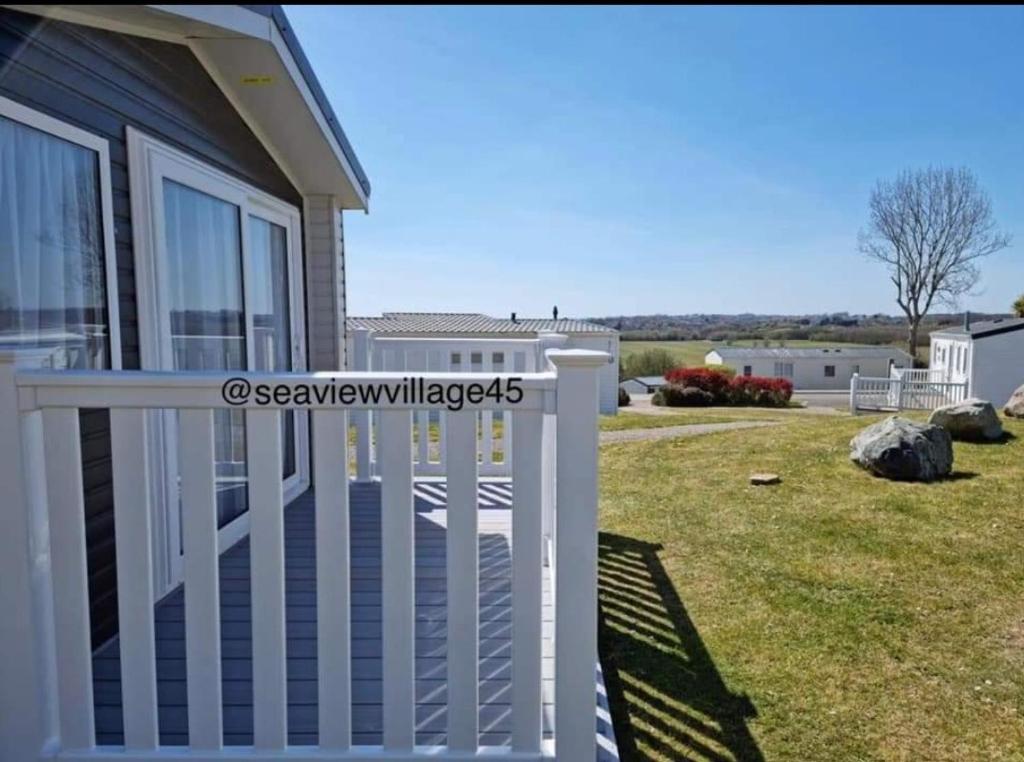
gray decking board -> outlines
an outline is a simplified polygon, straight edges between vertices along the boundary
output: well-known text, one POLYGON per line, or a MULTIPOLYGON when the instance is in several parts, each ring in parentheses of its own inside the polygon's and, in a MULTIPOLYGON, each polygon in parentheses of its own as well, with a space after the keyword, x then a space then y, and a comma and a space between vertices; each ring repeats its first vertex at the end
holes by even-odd
MULTIPOLYGON (((480 515, 480 727, 482 744, 507 744, 510 732, 511 594, 510 485, 489 483, 482 489, 480 515)), ((444 483, 432 482, 425 491, 418 486, 415 507, 416 559, 416 741, 422 744, 444 744, 446 728, 446 512, 436 504, 444 494, 444 483)), ((374 745, 382 743, 380 504, 379 484, 351 485, 353 734, 355 743, 374 745)), ((299 745, 316 744, 318 727, 315 550, 313 495, 307 492, 285 510, 286 611, 289 743, 299 745)), ((249 544, 245 539, 220 557, 222 666, 225 744, 252 744, 252 710, 251 615, 249 592, 249 544)), ((188 742, 185 661, 183 589, 179 588, 158 604, 155 612, 160 738, 163 745, 181 745, 188 742)), ((97 743, 118 745, 123 742, 118 645, 116 639, 99 650, 94 658, 97 743)), ((548 581, 545 577, 543 658, 545 734, 550 738, 552 709, 552 614, 548 581)))

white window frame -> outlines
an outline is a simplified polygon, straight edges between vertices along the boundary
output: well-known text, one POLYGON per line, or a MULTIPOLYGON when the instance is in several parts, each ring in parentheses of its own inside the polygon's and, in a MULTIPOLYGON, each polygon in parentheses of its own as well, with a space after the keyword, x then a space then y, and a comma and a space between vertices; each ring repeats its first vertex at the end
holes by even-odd
POLYGON ((0 115, 11 120, 74 144, 96 152, 99 172, 99 185, 105 278, 105 297, 107 301, 108 335, 110 369, 119 370, 122 366, 119 308, 117 285, 116 245, 113 213, 109 149, 109 143, 106 139, 30 108, 0 95, 0 115))
MULTIPOLYGON (((250 214, 287 228, 289 247, 290 323, 294 372, 306 370, 305 303, 301 217, 297 208, 129 126, 126 130, 138 306, 138 326, 142 369, 172 369, 173 351, 171 339, 162 181, 166 178, 239 206, 243 288, 246 299, 251 292, 251 268, 247 260, 250 214)), ((181 556, 177 551, 181 520, 177 508, 177 485, 171 475, 177 473, 173 415, 154 410, 149 427, 149 458, 154 506, 154 581, 159 595, 169 592, 182 580, 181 556)), ((296 475, 283 482, 285 504, 307 491, 310 483, 308 414, 295 411, 296 475)), ((218 549, 222 552, 248 534, 251 515, 247 512, 218 531, 218 549)), ((253 370, 253 317, 247 308, 245 318, 248 370, 253 370)))

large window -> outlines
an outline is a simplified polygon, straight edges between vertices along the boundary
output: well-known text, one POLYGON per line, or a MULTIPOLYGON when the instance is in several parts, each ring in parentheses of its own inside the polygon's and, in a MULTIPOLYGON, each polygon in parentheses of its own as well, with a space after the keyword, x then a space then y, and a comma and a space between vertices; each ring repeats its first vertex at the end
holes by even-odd
POLYGON ((108 302, 108 259, 112 257, 112 226, 109 222, 109 174, 106 145, 101 139, 0 97, 0 343, 25 347, 53 347, 56 364, 74 368, 100 369, 119 366, 115 319, 108 302))

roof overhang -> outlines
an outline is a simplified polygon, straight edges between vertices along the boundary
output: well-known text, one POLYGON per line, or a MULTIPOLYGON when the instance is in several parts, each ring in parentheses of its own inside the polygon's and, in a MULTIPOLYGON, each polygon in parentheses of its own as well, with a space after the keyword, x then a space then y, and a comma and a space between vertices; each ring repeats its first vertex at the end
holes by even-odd
POLYGON ((942 330, 933 331, 928 335, 931 337, 958 340, 966 340, 977 341, 987 338, 1020 331, 1024 331, 1024 324, 1017 323, 999 327, 993 327, 982 331, 974 332, 942 330))
POLYGON ((110 5, 8 5, 20 11, 111 30, 188 45, 222 91, 302 195, 333 195, 339 208, 367 210, 371 187, 279 7, 275 6, 195 5, 124 6, 110 5))

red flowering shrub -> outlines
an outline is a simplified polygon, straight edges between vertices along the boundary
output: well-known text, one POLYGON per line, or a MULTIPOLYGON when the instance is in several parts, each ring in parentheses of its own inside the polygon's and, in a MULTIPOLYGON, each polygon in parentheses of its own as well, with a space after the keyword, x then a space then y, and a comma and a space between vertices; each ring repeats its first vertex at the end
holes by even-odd
POLYGON ((752 376, 739 376, 732 379, 729 386, 729 395, 731 404, 737 405, 783 407, 787 405, 792 397, 793 385, 789 380, 781 378, 772 378, 752 376))
POLYGON ((664 376, 669 385, 663 388, 676 387, 671 393, 677 400, 682 389, 699 390, 705 394, 699 396, 690 394, 685 401, 670 402, 663 396, 664 401, 659 403, 671 406, 717 405, 784 407, 789 403, 793 390, 792 383, 788 379, 751 376, 735 376, 733 370, 704 367, 692 368, 678 368, 668 371, 664 376))
POLYGON ((664 377, 668 383, 684 387, 697 388, 710 394, 716 404, 729 404, 729 394, 730 376, 726 373, 718 370, 706 368, 677 368, 667 372, 664 377))

